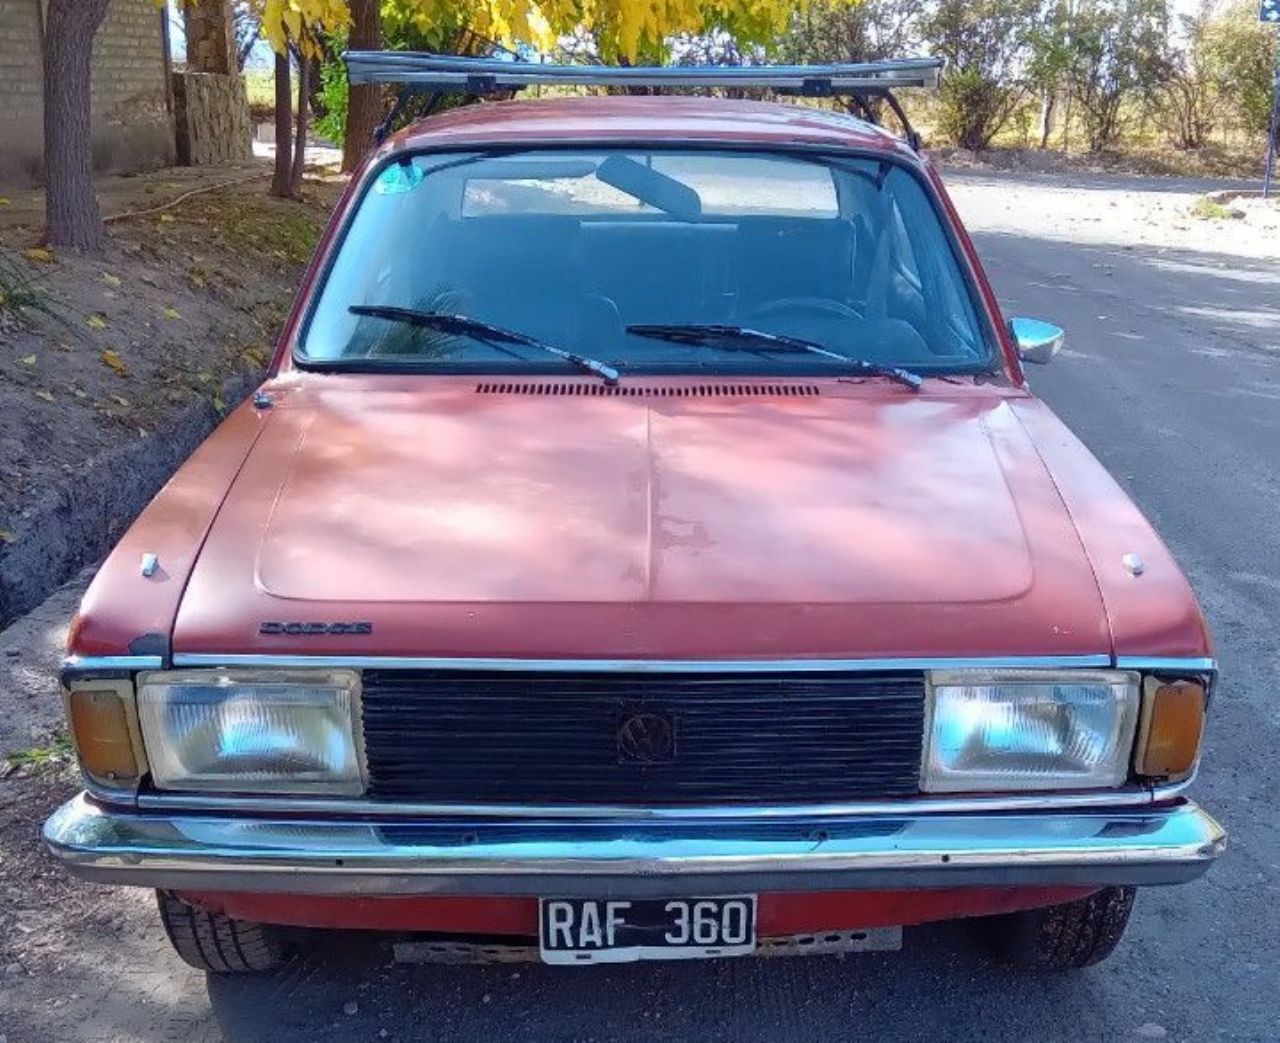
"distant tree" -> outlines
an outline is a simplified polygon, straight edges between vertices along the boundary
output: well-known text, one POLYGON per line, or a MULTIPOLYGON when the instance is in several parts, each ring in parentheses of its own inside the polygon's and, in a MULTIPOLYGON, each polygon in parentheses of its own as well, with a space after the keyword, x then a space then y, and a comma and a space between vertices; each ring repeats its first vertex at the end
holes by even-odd
POLYGON ((1032 31, 1041 0, 936 0, 921 22, 921 35, 932 52, 948 59, 940 87, 938 129, 946 137, 962 147, 975 150, 986 148, 997 133, 1006 125, 1028 90, 1025 72, 1032 31))
POLYGON ((1180 15, 1182 45, 1169 51, 1157 89, 1159 98, 1156 117, 1176 147, 1186 150, 1203 148, 1215 123, 1217 93, 1209 68, 1204 42, 1204 34, 1212 19, 1211 0, 1204 0, 1196 13, 1180 15))
POLYGON ((92 254, 102 253, 104 238, 103 225, 92 181, 91 60, 94 37, 104 18, 109 0, 49 0, 45 23, 44 76, 44 153, 46 184, 46 243, 56 248, 92 254))
POLYGON ((853 4, 832 0, 820 0, 796 11, 792 19, 789 31, 778 44, 778 55, 781 60, 797 63, 814 62, 859 62, 906 56, 918 46, 917 24, 925 8, 925 0, 866 0, 853 4))
POLYGON ((1257 17, 1258 6, 1255 0, 1235 0, 1230 6, 1209 18, 1202 31, 1200 45, 1206 71, 1217 91, 1220 106, 1239 125, 1251 133, 1265 134, 1268 128, 1272 96, 1272 86, 1276 57, 1276 30, 1260 24, 1257 17))
POLYGON ((1072 17, 1068 40, 1071 59, 1067 72, 1068 86, 1079 105, 1080 117, 1089 151, 1100 152, 1115 145, 1126 125, 1126 103, 1150 104, 1155 97, 1159 83, 1168 70, 1166 52, 1169 24, 1168 0, 1092 0, 1072 17))
POLYGON ((1053 131, 1057 107, 1072 57, 1070 46, 1071 8, 1067 0, 1054 0, 1033 25, 1028 37, 1029 54, 1026 71, 1027 82, 1039 99, 1039 148, 1046 149, 1053 131))
POLYGON ((261 22, 250 0, 235 0, 233 8, 233 28, 236 44, 237 69, 243 70, 254 47, 261 38, 261 22))

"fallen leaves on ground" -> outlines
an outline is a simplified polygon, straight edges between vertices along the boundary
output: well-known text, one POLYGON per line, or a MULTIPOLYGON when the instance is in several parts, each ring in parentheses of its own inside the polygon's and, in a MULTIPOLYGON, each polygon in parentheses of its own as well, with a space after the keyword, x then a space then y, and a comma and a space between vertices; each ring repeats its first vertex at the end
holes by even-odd
POLYGON ((48 264, 54 263, 56 259, 54 252, 47 247, 39 246, 41 247, 31 247, 24 251, 23 255, 29 260, 37 263, 48 264))
POLYGON ((39 390, 35 392, 35 396, 47 402, 52 403, 55 401, 53 394, 46 390, 39 390))
POLYGON ((127 375, 127 367, 120 355, 115 350, 107 349, 101 352, 100 357, 101 361, 120 376, 123 377, 127 375))
POLYGON ((172 307, 166 307, 162 310, 165 317, 171 320, 181 319, 181 315, 179 311, 172 307))
POLYGON ((102 281, 112 287, 119 287, 123 284, 121 278, 109 272, 102 272, 102 281))
POLYGON ((108 323, 104 315, 100 313, 95 313, 88 316, 85 321, 86 325, 90 328, 96 330, 103 330, 107 328, 108 323))
POLYGON ((31 354, 21 358, 20 360, 23 365, 30 366, 34 366, 37 361, 37 355, 31 354))

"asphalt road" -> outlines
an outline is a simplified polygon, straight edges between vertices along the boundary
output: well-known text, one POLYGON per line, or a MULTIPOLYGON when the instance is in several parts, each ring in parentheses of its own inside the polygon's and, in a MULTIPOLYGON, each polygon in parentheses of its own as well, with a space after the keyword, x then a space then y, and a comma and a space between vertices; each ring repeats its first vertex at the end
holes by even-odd
POLYGON ((1000 193, 960 183, 957 196, 1007 311, 1060 321, 1069 331, 1069 348, 1048 368, 1034 371, 1034 385, 1130 490, 1171 544, 1198 590, 1217 636, 1222 675, 1196 795, 1228 826, 1231 850, 1206 878, 1190 886, 1142 891, 1127 939, 1109 962, 1085 972, 1050 977, 1020 975, 991 964, 960 925, 909 930, 903 952, 859 957, 731 961, 568 970, 537 966, 455 967, 393 965, 386 947, 349 936, 274 979, 204 981, 171 958, 139 902, 137 928, 119 939, 121 980, 106 965, 97 982, 78 994, 93 1000, 95 1035, 85 1035, 69 1012, 51 1018, 52 1038, 227 1040, 232 1043, 332 1040, 724 1041, 1063 1040, 1280 1040, 1280 769, 1280 659, 1275 638, 1280 602, 1280 263, 1117 243, 1052 241, 1025 234, 982 232, 1000 193))

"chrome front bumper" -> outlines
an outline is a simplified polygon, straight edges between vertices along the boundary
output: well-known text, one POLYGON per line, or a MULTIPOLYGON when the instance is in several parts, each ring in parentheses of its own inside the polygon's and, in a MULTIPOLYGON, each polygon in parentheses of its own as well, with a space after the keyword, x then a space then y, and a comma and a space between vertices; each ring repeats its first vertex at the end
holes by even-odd
POLYGON ((471 894, 646 897, 678 894, 1027 885, 1173 884, 1199 877, 1225 846, 1225 832, 1208 814, 1189 801, 1130 809, 1076 809, 1068 811, 857 815, 835 819, 721 820, 715 822, 443 821, 228 817, 224 814, 166 814, 108 809, 81 795, 60 808, 45 824, 44 837, 54 856, 86 880, 161 888, 351 895, 471 894))

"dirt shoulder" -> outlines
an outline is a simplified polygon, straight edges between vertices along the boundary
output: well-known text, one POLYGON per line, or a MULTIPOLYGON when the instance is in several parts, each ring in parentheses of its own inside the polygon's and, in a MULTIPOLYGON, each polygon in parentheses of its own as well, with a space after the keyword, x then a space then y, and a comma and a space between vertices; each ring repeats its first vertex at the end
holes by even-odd
MULTIPOLYGON (((40 230, 40 193, 9 194, 0 210, 0 291, 10 302, 0 307, 0 622, 32 606, 85 561, 83 554, 59 553, 58 540, 74 543, 84 534, 49 531, 74 505, 94 463, 115 452, 132 450, 108 480, 115 484, 146 468, 146 441, 164 441, 183 425, 209 426, 229 407, 232 390, 247 387, 268 361, 274 339, 341 186, 337 178, 309 177, 303 202, 274 200, 267 195, 264 167, 258 165, 228 170, 168 170, 100 183, 106 215, 139 214, 110 222, 108 252, 102 260, 57 256, 36 246, 40 230), (200 193, 159 210, 192 191, 200 193)), ((122 496, 117 511, 99 519, 108 539, 116 537, 147 497, 122 496)), ((167 474, 146 475, 142 486, 156 486, 167 474)))
POLYGON ((948 146, 928 150, 937 158, 950 166, 1004 171, 1013 173, 1102 174, 1140 178, 1170 178, 1259 179, 1264 169, 1265 144, 1260 141, 1255 150, 1227 149, 1214 145, 1195 150, 1179 150, 1166 147, 1131 148, 1123 151, 1095 153, 1064 152, 1058 149, 1010 148, 1000 147, 977 151, 948 146))
POLYGON ((1248 183, 1202 178, 1135 177, 1097 171, 1005 171, 982 165, 958 164, 936 156, 950 192, 970 232, 1124 248, 1150 247, 1258 259, 1280 257, 1280 197, 1263 201, 1248 183))

